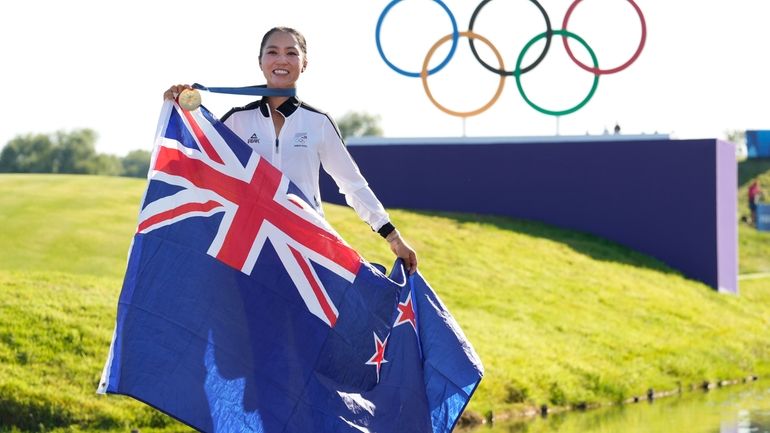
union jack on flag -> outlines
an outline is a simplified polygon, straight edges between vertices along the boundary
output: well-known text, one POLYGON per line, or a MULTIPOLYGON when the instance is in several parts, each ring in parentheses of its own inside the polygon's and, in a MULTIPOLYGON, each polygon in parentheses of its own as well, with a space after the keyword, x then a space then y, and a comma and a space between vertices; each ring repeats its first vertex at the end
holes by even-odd
POLYGON ((334 326, 338 313, 333 301, 311 266, 312 260, 352 283, 362 260, 308 203, 298 188, 268 162, 242 143, 238 137, 204 110, 185 111, 170 102, 163 108, 170 113, 168 122, 161 123, 161 128, 149 175, 150 191, 154 191, 152 182, 162 182, 165 188, 179 189, 172 194, 158 198, 148 197, 139 216, 138 233, 146 233, 190 217, 202 217, 222 213, 222 220, 206 253, 249 276, 266 240, 270 241, 310 311, 330 326, 334 326))
POLYGON ((188 112, 169 100, 162 109, 151 165, 119 301, 114 335, 98 392, 129 395, 203 432, 451 432, 484 373, 480 361, 450 313, 419 273, 407 277, 399 259, 388 276, 353 250, 309 204, 299 189, 204 108, 188 112))

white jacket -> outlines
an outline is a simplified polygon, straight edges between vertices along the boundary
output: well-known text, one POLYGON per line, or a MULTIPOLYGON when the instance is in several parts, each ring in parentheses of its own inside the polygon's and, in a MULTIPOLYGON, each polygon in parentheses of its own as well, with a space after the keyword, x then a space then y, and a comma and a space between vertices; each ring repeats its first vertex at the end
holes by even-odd
POLYGON ((331 175, 349 205, 356 211, 360 218, 377 231, 390 220, 383 206, 373 193, 345 146, 337 125, 330 116, 294 98, 290 98, 278 108, 278 112, 286 119, 277 138, 267 99, 263 99, 231 110, 220 119, 260 155, 284 173, 291 181, 295 183, 314 207, 323 215, 319 183, 320 166, 331 175))

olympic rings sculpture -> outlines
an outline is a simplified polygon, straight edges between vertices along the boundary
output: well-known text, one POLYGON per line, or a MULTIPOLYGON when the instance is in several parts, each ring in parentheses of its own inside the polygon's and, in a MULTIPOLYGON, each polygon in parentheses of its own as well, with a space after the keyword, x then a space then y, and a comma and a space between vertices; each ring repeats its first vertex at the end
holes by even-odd
POLYGON ((538 0, 528 0, 537 7, 545 22, 546 30, 529 40, 519 54, 514 70, 505 70, 502 57, 494 45, 487 39, 473 31, 474 24, 480 12, 491 0, 482 0, 477 6, 472 14, 467 31, 459 31, 455 17, 447 5, 441 0, 434 0, 449 16, 452 27, 452 33, 440 38, 428 52, 419 72, 411 72, 400 68, 388 60, 383 50, 380 38, 383 21, 391 9, 402 0, 392 0, 383 10, 379 17, 376 28, 376 46, 383 61, 396 72, 407 77, 421 78, 424 89, 431 102, 442 111, 453 116, 468 117, 481 114, 496 103, 503 90, 506 77, 511 76, 515 78, 519 93, 528 105, 541 113, 554 116, 570 114, 585 106, 593 96, 598 85, 599 76, 617 73, 625 69, 637 60, 643 49, 646 39, 646 23, 643 13, 634 0, 627 0, 635 10, 641 23, 641 36, 637 49, 627 61, 618 66, 604 69, 600 68, 595 53, 581 37, 567 30, 568 22, 576 7, 583 0, 574 0, 567 10, 563 19, 561 29, 553 29, 548 14, 538 0), (561 36, 564 47, 571 60, 582 69, 594 75, 593 84, 587 96, 575 106, 564 110, 550 110, 539 106, 529 99, 521 83, 521 75, 530 72, 542 62, 550 49, 553 35, 561 36), (476 60, 486 69, 500 76, 500 80, 494 96, 480 108, 468 111, 454 111, 443 106, 434 98, 428 85, 428 77, 444 68, 454 56, 460 37, 468 38, 471 51, 476 60), (474 43, 476 39, 482 42, 490 48, 499 63, 497 69, 480 58, 474 43), (594 65, 588 66, 576 58, 569 45, 569 39, 574 39, 587 50, 594 65), (521 67, 524 56, 532 46, 541 39, 545 39, 544 49, 531 64, 521 67), (451 46, 447 55, 437 66, 429 70, 428 65, 437 48, 451 39, 451 46))

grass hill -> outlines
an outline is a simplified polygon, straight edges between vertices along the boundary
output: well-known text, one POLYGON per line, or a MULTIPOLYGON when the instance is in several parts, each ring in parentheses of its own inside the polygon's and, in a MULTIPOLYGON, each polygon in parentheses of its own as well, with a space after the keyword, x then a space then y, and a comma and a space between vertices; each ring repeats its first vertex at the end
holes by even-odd
MULTIPOLYGON (((476 413, 522 411, 542 405, 568 407, 620 401, 654 390, 687 389, 707 381, 770 375, 770 278, 742 280, 740 296, 718 294, 703 284, 691 281, 656 260, 598 238, 527 221, 462 214, 391 211, 392 219, 420 254, 421 271, 443 299, 482 358, 487 372, 468 409, 476 413)), ((141 428, 141 432, 190 430, 132 399, 94 394, 107 352, 114 324, 116 304, 144 181, 110 177, 48 175, 0 175, 0 386, 0 431, 85 431, 141 428)), ((394 260, 385 243, 347 208, 327 204, 327 217, 340 234, 370 261, 390 265, 394 260)), ((766 236, 747 239, 756 252, 766 236)), ((759 259, 749 271, 758 273, 766 263, 759 259)), ((741 263, 750 261, 741 247, 741 263)))

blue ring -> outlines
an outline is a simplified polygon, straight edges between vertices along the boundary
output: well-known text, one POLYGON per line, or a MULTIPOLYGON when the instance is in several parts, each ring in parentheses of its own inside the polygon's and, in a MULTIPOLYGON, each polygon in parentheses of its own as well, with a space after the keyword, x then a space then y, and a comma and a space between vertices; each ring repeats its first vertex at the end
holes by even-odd
MULTIPOLYGON (((380 38, 381 26, 385 16, 394 5, 402 0, 392 0, 384 9, 379 17, 376 28, 376 45, 379 53, 384 62, 392 69, 398 73, 410 77, 420 77, 422 72, 409 72, 399 68, 393 64, 386 58, 381 45, 380 38)), ((433 0, 437 3, 444 9, 449 16, 453 27, 452 38, 452 45, 446 58, 436 67, 428 71, 429 76, 443 68, 450 61, 454 54, 459 40, 459 33, 456 21, 454 16, 450 10, 442 0, 433 0)))

